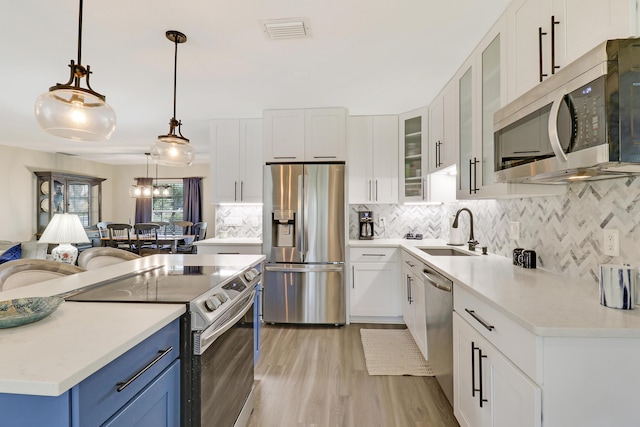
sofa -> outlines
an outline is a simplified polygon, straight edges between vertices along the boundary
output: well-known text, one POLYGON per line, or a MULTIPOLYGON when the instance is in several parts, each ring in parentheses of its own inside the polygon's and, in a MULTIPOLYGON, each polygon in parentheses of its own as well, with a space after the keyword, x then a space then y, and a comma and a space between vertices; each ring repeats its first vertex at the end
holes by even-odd
POLYGON ((0 263, 15 259, 47 259, 48 243, 40 243, 35 240, 20 242, 15 242, 4 240, 0 240, 0 263), (17 245, 20 245, 18 251, 17 245))

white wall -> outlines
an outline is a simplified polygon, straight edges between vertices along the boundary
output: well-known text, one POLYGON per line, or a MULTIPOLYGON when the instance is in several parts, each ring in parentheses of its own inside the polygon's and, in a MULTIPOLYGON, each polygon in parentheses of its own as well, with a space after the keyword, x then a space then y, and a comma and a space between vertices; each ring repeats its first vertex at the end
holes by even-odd
POLYGON ((76 157, 0 145, 0 200, 2 204, 0 211, 0 240, 22 241, 34 239, 36 231, 36 178, 33 171, 57 171, 106 178, 102 185, 103 191, 103 217, 111 216, 112 198, 113 190, 112 167, 104 164, 85 160, 76 157))

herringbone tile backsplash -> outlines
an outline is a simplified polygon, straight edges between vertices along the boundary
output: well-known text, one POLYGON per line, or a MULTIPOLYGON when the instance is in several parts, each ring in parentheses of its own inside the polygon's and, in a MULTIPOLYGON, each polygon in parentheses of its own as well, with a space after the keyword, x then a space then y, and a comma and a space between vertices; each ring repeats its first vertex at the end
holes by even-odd
MULTIPOLYGON (((449 220, 459 208, 466 207, 473 211, 475 236, 482 246, 487 246, 490 252, 509 257, 516 246, 535 250, 538 256, 537 263, 539 267, 584 279, 589 284, 597 284, 599 264, 608 263, 640 265, 640 178, 633 177, 571 184, 565 194, 560 196, 454 202, 441 205, 349 205, 349 237, 357 240, 358 210, 372 210, 376 221, 383 215, 386 219, 386 227, 375 226, 375 238, 401 238, 408 232, 421 233, 426 238, 440 238, 448 240, 449 220), (620 256, 614 258, 603 255, 603 231, 606 227, 618 229, 620 234, 620 256), (509 239, 509 221, 520 221, 520 238, 516 240, 509 239)), ((216 232, 227 229, 230 237, 262 237, 262 206, 218 206, 216 210, 216 232), (243 218, 243 225, 238 227, 224 227, 224 219, 228 216, 239 216, 243 218)), ((464 212, 460 220, 464 236, 468 236, 469 217, 464 212)))
MULTIPOLYGON (((571 184, 564 195, 549 197, 539 197, 512 199, 467 201, 434 206, 354 205, 350 206, 350 238, 357 238, 357 210, 372 210, 376 219, 385 215, 387 223, 386 231, 377 226, 376 237, 399 238, 410 231, 423 234, 425 238, 439 238, 448 239, 450 218, 462 207, 468 207, 474 214, 474 233, 481 246, 487 246, 491 252, 510 257, 514 247, 536 250, 538 257, 538 266, 550 270, 581 278, 591 284, 597 283, 599 264, 610 263, 640 265, 640 178, 633 177, 571 184), (620 235, 620 256, 613 258, 603 254, 603 229, 618 228, 620 235), (509 221, 520 221, 520 238, 516 240, 509 239, 509 221)), ((461 219, 464 236, 468 236, 468 216, 463 212, 461 219)))

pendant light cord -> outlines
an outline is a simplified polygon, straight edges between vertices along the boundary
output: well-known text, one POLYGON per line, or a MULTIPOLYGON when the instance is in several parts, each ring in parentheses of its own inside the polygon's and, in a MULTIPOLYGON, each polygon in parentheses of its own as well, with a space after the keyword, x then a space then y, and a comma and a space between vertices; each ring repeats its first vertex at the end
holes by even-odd
POLYGON ((177 61, 178 41, 178 37, 175 37, 174 44, 175 44, 174 63, 174 74, 173 103, 173 120, 175 120, 176 114, 176 102, 177 74, 177 61))
POLYGON ((79 0, 79 15, 78 36, 78 52, 77 56, 78 60, 78 65, 81 65, 81 58, 82 36, 82 30, 83 8, 83 0, 79 0))

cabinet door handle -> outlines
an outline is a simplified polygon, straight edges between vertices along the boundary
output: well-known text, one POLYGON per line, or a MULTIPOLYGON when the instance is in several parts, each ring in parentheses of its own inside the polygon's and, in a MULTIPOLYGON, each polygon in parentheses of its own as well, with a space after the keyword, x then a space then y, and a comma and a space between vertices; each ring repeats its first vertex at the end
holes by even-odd
POLYGON ((116 390, 117 392, 121 392, 138 378, 142 375, 154 365, 173 350, 173 346, 171 346, 165 350, 158 351, 159 355, 154 359, 147 365, 128 380, 123 382, 117 382, 116 385, 118 386, 116 390))
POLYGON ((234 201, 237 201, 237 181, 234 181, 234 201))
POLYGON ((468 313, 477 321, 489 331, 492 331, 496 328, 492 325, 491 325, 475 313, 476 312, 465 307, 465 311, 468 313))
POLYGON ((352 266, 352 289, 355 289, 355 266, 352 266))
POLYGON ((479 360, 478 360, 479 382, 479 404, 480 408, 482 408, 484 403, 488 402, 488 400, 484 399, 483 388, 483 368, 482 359, 487 358, 487 356, 482 354, 482 350, 478 347, 479 360))
POLYGON ((472 397, 475 397, 475 392, 480 390, 476 389, 475 382, 475 351, 480 349, 478 348, 480 347, 476 347, 474 342, 472 340, 471 345, 471 373, 472 377, 471 386, 471 391, 472 397))
POLYGON ((239 182, 241 183, 240 190, 240 201, 243 201, 243 181, 239 182))
POLYGON ((555 74, 556 69, 558 69, 561 67, 556 65, 555 60, 555 26, 559 24, 560 22, 555 20, 555 16, 552 15, 551 18, 551 74, 555 74))
POLYGON ((542 31, 542 27, 539 27, 538 35, 539 43, 539 81, 542 82, 544 77, 545 77, 549 76, 547 74, 543 73, 543 56, 542 51, 543 47, 542 38, 545 35, 547 35, 547 33, 542 31))
POLYGON ((377 203, 378 199, 378 181, 376 178, 375 183, 375 200, 377 203))
POLYGON ((371 180, 368 180, 368 201, 372 201, 372 184, 371 180))
POLYGON ((408 300, 409 304, 411 304, 413 303, 412 294, 412 282, 413 280, 411 276, 407 275, 408 283, 408 300))
POLYGON ((479 162, 476 157, 474 157, 473 164, 473 193, 476 194, 479 189, 478 187, 477 189, 477 165, 479 162))

